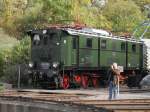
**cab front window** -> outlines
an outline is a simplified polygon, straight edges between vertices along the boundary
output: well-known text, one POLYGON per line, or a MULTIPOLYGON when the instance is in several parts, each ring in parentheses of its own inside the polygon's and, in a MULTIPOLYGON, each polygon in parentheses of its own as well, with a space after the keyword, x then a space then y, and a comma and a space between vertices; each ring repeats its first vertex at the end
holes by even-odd
POLYGON ((33 41, 33 45, 40 45, 40 36, 36 34, 35 36, 34 34, 33 41))

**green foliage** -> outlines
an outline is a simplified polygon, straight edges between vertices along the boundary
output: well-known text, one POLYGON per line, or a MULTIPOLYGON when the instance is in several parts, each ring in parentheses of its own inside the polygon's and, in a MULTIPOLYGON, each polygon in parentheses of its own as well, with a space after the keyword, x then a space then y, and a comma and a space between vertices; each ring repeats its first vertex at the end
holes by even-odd
POLYGON ((4 64, 3 56, 4 55, 0 54, 0 78, 3 74, 4 64))
POLYGON ((12 52, 11 56, 12 54, 11 59, 13 64, 20 64, 29 62, 29 57, 30 59, 29 55, 30 57, 30 38, 26 37, 24 38, 15 46, 14 46, 12 50, 12 52))
POLYGON ((55 0, 57 1, 49 0, 27 0, 5 0, 5 2, 3 2, 4 6, 3 17, 0 26, 1 26, 10 34, 15 36, 16 37, 20 37, 26 29, 38 28, 42 27, 51 23, 64 23, 64 20, 70 20, 70 18, 71 4, 70 0, 55 0), (17 4, 17 9, 16 7, 17 4), (21 2, 18 2, 19 1, 21 2))
POLYGON ((16 65, 17 66, 13 65, 7 65, 7 69, 6 67, 3 71, 3 76, 0 78, 2 82, 10 83, 11 84, 16 85, 17 84, 18 72, 18 66, 16 65))
POLYGON ((99 2, 95 0, 2 0, 0 3, 1 3, 0 12, 1 17, 0 18, 0 26, 4 28, 9 34, 14 35, 14 37, 22 38, 24 34, 24 30, 25 31, 29 29, 40 28, 47 26, 49 26, 49 24, 67 24, 78 23, 85 24, 90 27, 100 28, 108 30, 119 33, 119 34, 123 32, 127 32, 131 33, 138 23, 139 23, 145 19, 144 16, 145 12, 143 7, 147 4, 150 4, 150 0, 106 0, 106 6, 100 6, 99 2), (91 4, 95 2, 95 5, 91 4))
POLYGON ((0 75, 1 73, 0 78, 1 78, 6 75, 5 73, 7 72, 5 72, 8 67, 9 66, 7 66, 9 62, 10 64, 11 50, 9 49, 3 49, 5 50, 1 51, 0 56, 0 75))
POLYGON ((52 0, 45 0, 43 3, 43 9, 42 9, 44 13, 44 15, 48 20, 48 22, 53 23, 63 23, 63 20, 67 20, 71 19, 70 15, 71 9, 71 2, 72 4, 71 0, 63 0, 59 1, 61 0, 56 0, 55 2, 52 0))
POLYGON ((12 37, 11 37, 2 30, 2 28, 0 28, 0 51, 4 50, 5 49, 12 48, 16 43, 17 45, 18 41, 16 38, 12 37))
POLYGON ((150 4, 150 0, 131 0, 133 1, 140 7, 143 12, 144 9, 144 5, 146 5, 150 4))
POLYGON ((116 2, 113 1, 108 3, 104 11, 103 12, 106 17, 110 22, 111 20, 113 32, 132 32, 133 28, 135 28, 135 26, 141 22, 142 18, 142 14, 138 6, 135 5, 134 2, 130 1, 119 0, 119 1, 116 0, 116 2), (112 3, 113 2, 115 3, 112 3))
POLYGON ((97 28, 110 29, 111 29, 111 25, 109 24, 111 24, 102 13, 102 9, 95 7, 91 6, 91 4, 90 0, 87 0, 83 2, 82 0, 82 2, 79 0, 75 1, 74 0, 72 7, 72 13, 71 13, 75 21, 80 22, 78 23, 86 24, 88 26, 97 28))
POLYGON ((17 26, 19 25, 15 24, 15 21, 18 21, 19 16, 23 15, 24 11, 26 6, 27 0, 2 0, 2 2, 1 2, 3 7, 2 7, 1 11, 2 10, 0 23, 0 27, 3 27, 7 33, 8 33, 15 36, 16 38, 20 33, 18 31, 19 28, 17 26))
POLYGON ((140 38, 142 35, 144 38, 149 38, 150 39, 150 27, 147 26, 141 26, 140 28, 137 27, 138 28, 138 31, 134 35, 136 38, 140 38), (147 29, 147 32, 144 31, 147 29), (145 32, 145 34, 143 34, 145 32), (148 29, 147 29, 148 28, 148 29))
POLYGON ((9 83, 16 84, 17 80, 18 70, 18 66, 29 62, 30 54, 30 38, 26 37, 21 40, 16 45, 10 49, 11 48, 7 49, 3 49, 5 50, 1 51, 0 58, 0 74, 1 74, 0 76, 1 80, 9 83))

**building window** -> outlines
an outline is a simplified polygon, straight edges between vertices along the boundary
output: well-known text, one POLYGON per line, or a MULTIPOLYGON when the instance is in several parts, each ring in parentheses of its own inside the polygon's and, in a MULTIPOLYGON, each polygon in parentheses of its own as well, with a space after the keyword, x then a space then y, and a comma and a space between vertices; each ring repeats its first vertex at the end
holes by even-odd
POLYGON ((132 52, 136 52, 136 44, 132 44, 132 52))
POLYGON ((89 48, 92 48, 92 39, 91 38, 87 38, 86 46, 89 48))
POLYGON ((126 47, 125 42, 122 42, 121 45, 121 51, 125 51, 126 49, 126 47))
POLYGON ((104 40, 101 40, 101 47, 102 49, 106 49, 106 42, 108 41, 104 40))
POLYGON ((77 41, 76 43, 77 39, 75 38, 76 37, 72 38, 72 48, 75 49, 76 49, 77 46, 76 45, 77 41))

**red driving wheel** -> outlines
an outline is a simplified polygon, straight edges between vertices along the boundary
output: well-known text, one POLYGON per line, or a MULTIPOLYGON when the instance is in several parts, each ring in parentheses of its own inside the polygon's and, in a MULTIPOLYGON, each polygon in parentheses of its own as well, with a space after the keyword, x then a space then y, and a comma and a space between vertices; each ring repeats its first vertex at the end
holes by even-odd
POLYGON ((89 79, 87 75, 82 75, 82 87, 86 89, 88 86, 89 79))
POLYGON ((94 87, 97 88, 99 87, 99 82, 98 78, 100 78, 95 76, 93 77, 92 78, 92 82, 94 87))
POLYGON ((79 75, 75 75, 74 78, 77 84, 80 84, 81 82, 81 76, 79 75))
POLYGON ((62 87, 65 89, 68 89, 70 85, 69 82, 70 78, 69 80, 69 76, 65 75, 63 77, 62 87))

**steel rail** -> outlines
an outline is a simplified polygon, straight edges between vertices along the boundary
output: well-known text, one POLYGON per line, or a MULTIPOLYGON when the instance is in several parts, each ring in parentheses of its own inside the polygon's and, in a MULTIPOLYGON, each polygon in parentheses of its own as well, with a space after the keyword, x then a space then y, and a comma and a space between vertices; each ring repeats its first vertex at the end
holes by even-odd
POLYGON ((146 112, 150 112, 150 99, 132 99, 110 100, 112 101, 104 100, 89 100, 84 98, 86 98, 85 95, 81 94, 72 94, 58 93, 60 94, 54 93, 50 93, 34 92, 24 92, 11 91, 7 92, 1 92, 0 95, 0 99, 5 100, 15 100, 19 101, 36 102, 47 102, 68 104, 73 106, 74 105, 83 105, 88 107, 93 106, 91 107, 101 108, 101 107, 109 109, 114 110, 114 112, 146 112), (85 99, 82 99, 83 98, 85 99))

